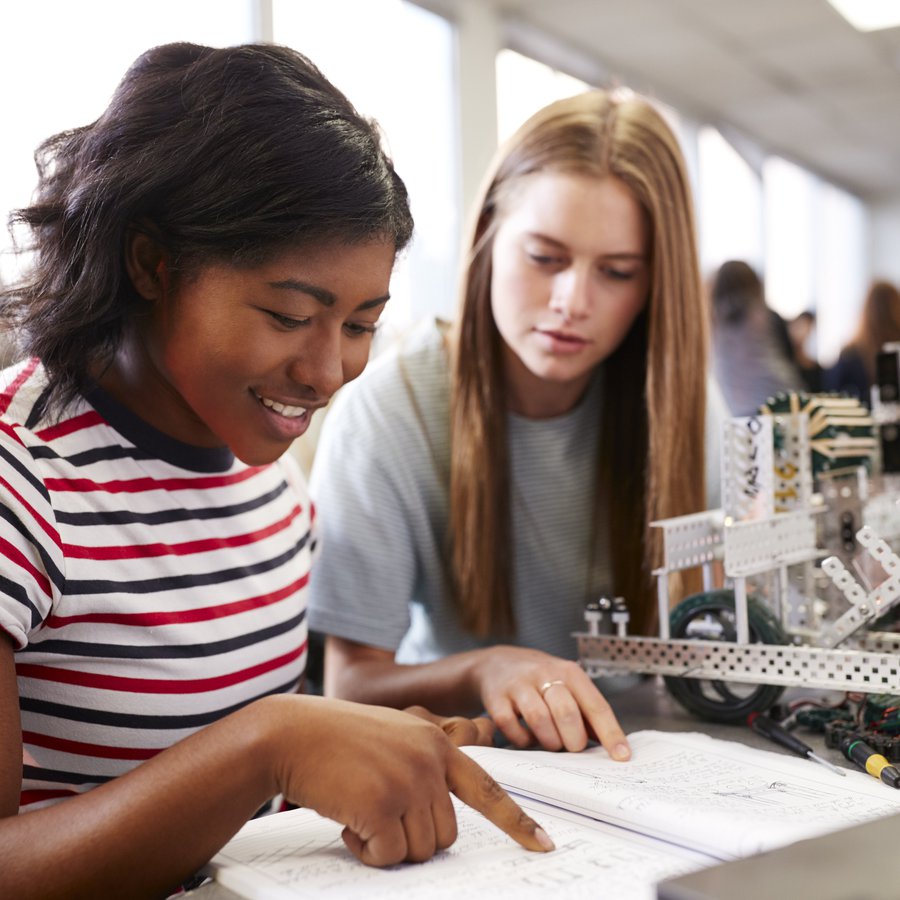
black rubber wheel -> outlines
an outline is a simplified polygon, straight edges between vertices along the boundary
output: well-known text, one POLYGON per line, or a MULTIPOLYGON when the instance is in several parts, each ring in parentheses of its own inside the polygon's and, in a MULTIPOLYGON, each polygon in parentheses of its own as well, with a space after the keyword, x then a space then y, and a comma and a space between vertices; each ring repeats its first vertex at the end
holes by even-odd
MULTIPOLYGON (((706 720, 727 723, 744 723, 751 712, 765 712, 777 702, 784 690, 784 686, 717 681, 685 677, 666 676, 664 680, 669 691, 676 700, 690 712, 706 720)), ((672 638, 698 638, 729 641, 736 640, 735 619, 735 600, 733 591, 727 588, 694 595, 684 600, 673 609, 670 616, 670 632, 672 638)), ((750 641, 754 643, 785 644, 787 639, 779 623, 768 607, 756 598, 748 596, 748 618, 750 641)))

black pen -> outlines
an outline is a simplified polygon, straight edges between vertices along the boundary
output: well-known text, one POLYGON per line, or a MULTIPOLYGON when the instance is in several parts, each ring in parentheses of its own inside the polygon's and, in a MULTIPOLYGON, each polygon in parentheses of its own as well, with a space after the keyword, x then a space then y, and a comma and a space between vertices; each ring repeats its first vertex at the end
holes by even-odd
POLYGON ((815 753, 812 748, 770 718, 755 711, 748 716, 747 723, 756 732, 795 753, 803 757, 817 762, 842 776, 846 776, 846 772, 815 753))
POLYGON ((852 733, 841 740, 840 748, 846 757, 868 773, 894 788, 900 789, 900 771, 887 760, 883 755, 879 754, 866 744, 859 734, 852 733))

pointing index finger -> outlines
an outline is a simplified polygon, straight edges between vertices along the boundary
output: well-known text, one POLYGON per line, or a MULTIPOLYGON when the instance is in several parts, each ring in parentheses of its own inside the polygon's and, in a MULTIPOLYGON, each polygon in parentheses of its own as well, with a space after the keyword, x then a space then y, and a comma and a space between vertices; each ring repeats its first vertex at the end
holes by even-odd
POLYGON ((609 704, 592 683, 586 689, 581 685, 576 685, 572 690, 573 696, 581 708, 583 715, 597 739, 616 761, 630 760, 631 752, 626 736, 609 704))
POLYGON ((462 801, 479 812, 526 849, 543 852, 555 849, 555 845, 544 830, 522 810, 500 785, 479 765, 460 750, 453 748, 448 759, 447 776, 448 788, 462 801))

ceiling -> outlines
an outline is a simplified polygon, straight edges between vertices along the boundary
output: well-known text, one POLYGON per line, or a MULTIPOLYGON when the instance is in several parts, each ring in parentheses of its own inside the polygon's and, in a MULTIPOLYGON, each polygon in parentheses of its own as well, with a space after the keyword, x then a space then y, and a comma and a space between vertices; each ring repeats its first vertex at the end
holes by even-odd
MULTIPOLYGON (((716 125, 730 135, 734 133, 802 165, 873 203, 900 198, 900 28, 868 33, 857 32, 824 0, 483 0, 501 9, 513 35, 542 34, 551 38, 558 54, 568 54, 571 68, 584 70, 591 60, 606 77, 667 102, 684 113, 716 125)), ((545 60, 563 69, 566 59, 545 60)))

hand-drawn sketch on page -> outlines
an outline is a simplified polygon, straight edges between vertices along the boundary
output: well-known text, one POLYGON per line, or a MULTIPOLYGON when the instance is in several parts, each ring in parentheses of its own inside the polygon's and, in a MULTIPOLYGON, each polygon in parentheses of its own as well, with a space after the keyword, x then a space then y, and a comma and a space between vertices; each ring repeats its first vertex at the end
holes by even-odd
POLYGON ((655 882, 716 863, 715 859, 537 803, 522 804, 553 837, 557 849, 547 855, 524 850, 475 811, 455 801, 460 834, 455 844, 428 862, 377 869, 362 865, 344 846, 339 825, 302 808, 250 821, 215 858, 210 868, 216 880, 234 892, 252 900, 365 897, 369 900, 412 900, 427 896, 431 900, 473 900, 490 896, 492 900, 540 898, 595 899, 601 884, 603 900, 655 900, 655 882))
POLYGON ((698 734, 645 731, 629 735, 634 757, 627 763, 615 762, 599 747, 573 754, 472 747, 464 749, 510 791, 726 859, 738 858, 900 811, 900 794, 861 772, 848 771, 846 778, 800 759, 698 734))

